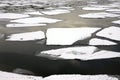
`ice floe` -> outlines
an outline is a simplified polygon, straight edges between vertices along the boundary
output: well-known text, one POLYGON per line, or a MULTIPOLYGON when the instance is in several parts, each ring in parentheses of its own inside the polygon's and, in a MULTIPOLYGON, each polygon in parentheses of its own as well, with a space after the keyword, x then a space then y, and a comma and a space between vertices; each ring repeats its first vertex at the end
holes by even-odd
POLYGON ((38 11, 35 12, 26 12, 23 14, 35 15, 44 15, 38 11))
POLYGON ((43 78, 39 76, 38 78, 38 76, 34 76, 22 75, 8 72, 0 71, 0 79, 3 80, 42 80, 43 78))
POLYGON ((0 13, 0 19, 13 19, 22 18, 29 17, 29 15, 22 14, 12 13, 0 13))
POLYGON ((61 9, 55 9, 55 10, 43 11, 42 12, 43 14, 50 15, 56 15, 66 13, 70 13, 70 11, 69 10, 61 9))
POLYGON ((85 28, 52 28, 48 29, 46 34, 47 38, 47 45, 71 45, 75 42, 79 40, 83 40, 87 38, 91 37, 92 33, 93 33, 98 30, 102 28, 91 28, 87 27, 85 28))
POLYGON ((96 35, 99 36, 111 39, 120 41, 120 34, 119 36, 120 32, 120 28, 118 27, 113 26, 106 28, 97 33, 96 35))
POLYGON ((5 40, 9 41, 24 41, 35 40, 39 40, 45 38, 44 32, 40 31, 35 31, 37 32, 27 32, 23 33, 11 34, 11 35, 7 37, 9 38, 5 40))
POLYGON ((73 74, 75 75, 52 75, 44 78, 44 80, 118 80, 118 78, 112 76, 104 75, 77 75, 73 74))
POLYGON ((89 56, 87 60, 100 59, 113 58, 120 57, 120 52, 109 51, 105 50, 101 50, 101 51, 95 53, 89 56))
POLYGON ((89 45, 117 45, 117 43, 110 41, 102 39, 97 38, 93 38, 89 41, 89 45))
POLYGON ((120 9, 107 9, 109 10, 105 10, 112 13, 120 13, 120 9))
POLYGON ((68 59, 75 59, 75 58, 79 59, 83 59, 87 57, 88 55, 92 55, 92 53, 93 53, 98 49, 96 47, 92 46, 84 46, 86 47, 82 46, 84 47, 73 47, 63 48, 50 50, 46 51, 43 51, 40 53, 36 55, 39 56, 42 54, 47 54, 54 57, 68 59))
POLYGON ((26 18, 13 20, 9 21, 12 22, 23 23, 28 24, 28 23, 32 24, 43 23, 55 23, 59 21, 60 21, 62 20, 48 18, 42 17, 34 17, 30 18, 26 18))
POLYGON ((11 24, 7 24, 6 27, 27 27, 40 26, 46 26, 48 24, 18 24, 15 23, 11 24))
POLYGON ((114 17, 119 17, 120 15, 109 13, 103 12, 99 12, 97 13, 91 13, 79 15, 79 17, 86 18, 101 18, 114 17))
POLYGON ((106 10, 108 8, 100 7, 84 7, 81 9, 86 10, 98 10, 96 11, 102 10, 106 10))
POLYGON ((118 21, 112 21, 112 23, 119 24, 120 24, 120 20, 116 20, 118 21))

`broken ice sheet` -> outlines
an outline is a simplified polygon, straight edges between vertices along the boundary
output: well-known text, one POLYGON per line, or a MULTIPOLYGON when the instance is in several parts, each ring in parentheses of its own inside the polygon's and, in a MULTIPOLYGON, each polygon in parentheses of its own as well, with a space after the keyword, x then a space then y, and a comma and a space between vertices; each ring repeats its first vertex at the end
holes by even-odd
POLYGON ((40 56, 42 54, 47 54, 51 56, 51 57, 55 57, 67 59, 75 59, 75 58, 79 59, 83 59, 85 56, 90 55, 96 51, 98 49, 96 47, 92 46, 84 46, 86 47, 83 46, 81 47, 69 47, 65 48, 55 49, 51 50, 43 51, 35 56, 40 56))
POLYGON ((100 7, 84 7, 81 9, 86 10, 98 10, 96 11, 102 10, 106 10, 108 8, 100 7))
POLYGON ((93 38, 89 41, 89 45, 117 45, 117 43, 110 41, 102 39, 97 38, 93 38))
POLYGON ((48 29, 46 34, 47 38, 47 45, 71 45, 75 42, 79 40, 83 40, 87 38, 91 37, 92 33, 93 33, 98 30, 102 28, 91 28, 87 27, 85 28, 52 28, 48 29))
POLYGON ((23 14, 35 15, 44 15, 38 11, 33 11, 35 12, 26 12, 23 14))
POLYGON ((35 31, 37 32, 29 32, 21 33, 11 34, 11 35, 7 37, 9 38, 5 40, 7 41, 24 41, 35 40, 39 40, 45 38, 44 32, 40 31, 35 31))
POLYGON ((31 24, 44 23, 55 23, 59 21, 60 21, 62 20, 48 18, 42 17, 33 17, 31 18, 26 18, 20 19, 12 20, 9 22, 14 22, 27 24, 31 24))
POLYGON ((111 39, 115 40, 120 41, 120 34, 119 36, 120 32, 120 28, 118 27, 112 26, 107 28, 106 28, 97 33, 96 35, 99 36, 111 39))
POLYGON ((119 17, 120 15, 109 13, 103 12, 99 12, 97 13, 91 13, 79 15, 79 17, 86 18, 101 18, 114 17, 119 17))
POLYGON ((13 19, 22 18, 29 17, 29 15, 22 14, 12 13, 0 13, 0 19, 13 19))
POLYGON ((117 21, 112 21, 112 23, 119 24, 120 24, 120 20, 115 20, 117 21))
POLYGON ((0 71, 0 79, 3 80, 42 80, 42 77, 41 76, 37 77, 39 76, 34 76, 24 75, 12 73, 8 72, 0 71))
POLYGON ((120 57, 120 52, 109 51, 105 50, 100 50, 102 51, 99 51, 95 53, 90 56, 89 56, 88 60, 98 59, 102 59, 111 58, 120 57))
POLYGON ((53 75, 43 78, 46 80, 118 80, 118 78, 117 78, 112 75, 113 76, 107 75, 101 75, 103 74, 99 75, 101 74, 97 75, 87 75, 73 74, 62 75, 64 74, 60 75, 53 75))
POLYGON ((69 10, 61 9, 55 9, 55 10, 43 11, 42 12, 43 14, 50 15, 56 15, 66 13, 70 13, 70 11, 69 10))
POLYGON ((48 24, 20 24, 15 23, 11 24, 7 24, 6 27, 27 27, 40 26, 46 26, 48 24))

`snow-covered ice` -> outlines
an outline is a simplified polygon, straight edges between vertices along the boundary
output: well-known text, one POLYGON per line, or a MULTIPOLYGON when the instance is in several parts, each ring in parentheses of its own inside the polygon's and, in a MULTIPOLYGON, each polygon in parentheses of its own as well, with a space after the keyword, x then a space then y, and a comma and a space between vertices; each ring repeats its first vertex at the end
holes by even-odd
POLYGON ((69 10, 61 9, 55 9, 55 10, 43 11, 42 12, 43 14, 50 15, 54 15, 66 13, 70 13, 70 11, 69 10))
POLYGON ((50 75, 52 76, 45 77, 44 80, 118 80, 118 78, 106 75, 50 75))
POLYGON ((0 13, 0 19, 13 19, 22 18, 29 17, 29 15, 22 14, 14 13, 0 13))
POLYGON ((46 26, 48 24, 20 24, 15 23, 11 24, 7 24, 6 27, 27 27, 40 26, 46 26))
POLYGON ((92 46, 84 46, 86 47, 82 46, 80 47, 70 47, 57 49, 49 50, 40 52, 40 53, 36 55, 39 56, 42 54, 47 54, 51 56, 52 58, 52 56, 58 58, 71 59, 75 59, 75 58, 79 59, 83 59, 87 57, 88 55, 92 55, 92 53, 93 53, 98 49, 96 47, 92 46))
POLYGON ((108 8, 100 7, 84 7, 81 9, 86 10, 98 10, 96 11, 102 10, 106 10, 108 8))
POLYGON ((120 24, 120 20, 115 20, 117 21, 112 21, 112 23, 119 24, 120 24))
POLYGON ((117 45, 117 43, 110 41, 102 39, 97 38, 93 38, 89 41, 89 45, 117 45))
POLYGON ((96 13, 91 13, 79 15, 79 17, 86 18, 103 18, 112 17, 110 18, 115 17, 119 17, 120 15, 110 13, 102 12, 98 12, 96 13))
POLYGON ((99 36, 104 37, 111 39, 120 41, 120 34, 119 36, 120 32, 120 28, 118 27, 112 26, 107 28, 106 28, 102 30, 95 35, 99 36))
POLYGON ((38 78, 38 76, 34 76, 22 75, 8 72, 0 71, 0 79, 3 80, 42 80, 43 78, 39 76, 38 78))
POLYGON ((46 34, 47 38, 47 45, 71 45, 75 42, 79 40, 83 40, 87 38, 91 37, 92 33, 93 33, 98 30, 102 28, 93 28, 85 27, 87 28, 83 27, 85 28, 50 28, 48 29, 46 34))
POLYGON ((11 35, 7 37, 9 38, 5 40, 9 41, 24 41, 35 40, 39 40, 45 38, 44 32, 40 31, 35 31, 37 32, 27 32, 23 33, 11 34, 11 35))
POLYGON ((89 56, 87 60, 100 59, 104 59, 111 58, 120 57, 120 52, 109 51, 105 50, 101 50, 101 51, 95 53, 89 56))
POLYGON ((55 23, 59 21, 60 21, 62 20, 48 18, 42 17, 34 17, 30 18, 26 18, 13 20, 9 21, 12 22, 23 23, 27 24, 28 23, 33 24, 37 23, 35 24, 40 23, 55 23))
POLYGON ((105 10, 112 13, 120 13, 120 9, 107 9, 109 10, 105 10))
POLYGON ((33 11, 35 12, 26 12, 23 14, 35 15, 44 15, 38 11, 33 11))

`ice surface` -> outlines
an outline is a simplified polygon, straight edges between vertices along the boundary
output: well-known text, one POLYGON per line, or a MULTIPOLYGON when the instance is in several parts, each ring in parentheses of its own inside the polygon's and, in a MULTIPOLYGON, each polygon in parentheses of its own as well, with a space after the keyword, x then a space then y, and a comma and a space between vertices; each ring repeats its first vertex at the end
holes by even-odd
POLYGON ((48 24, 18 24, 14 23, 16 24, 12 23, 14 24, 7 24, 6 27, 27 27, 40 26, 46 26, 48 24))
POLYGON ((99 12, 97 13, 91 13, 79 15, 79 17, 86 18, 101 18, 114 17, 119 17, 120 15, 109 13, 103 12, 99 12))
POLYGON ((25 12, 24 14, 36 15, 44 15, 38 11, 34 11, 36 12, 25 12))
POLYGON ((106 75, 53 75, 51 76, 45 77, 44 80, 119 80, 115 77, 114 77, 106 75))
POLYGON ((42 17, 33 17, 31 18, 27 18, 21 19, 11 20, 11 22, 23 23, 27 24, 27 23, 31 24, 44 23, 55 23, 62 20, 54 19, 53 19, 42 17))
POLYGON ((97 38, 93 38, 89 41, 89 45, 117 45, 117 43, 110 41, 102 39, 97 38))
POLYGON ((42 77, 38 76, 40 77, 34 76, 23 75, 12 73, 0 71, 0 80, 42 80, 42 77))
POLYGON ((105 37, 111 39, 120 41, 120 34, 119 36, 120 32, 120 28, 118 27, 113 26, 106 28, 96 34, 98 36, 105 37))
POLYGON ((91 28, 85 27, 87 28, 52 28, 48 29, 46 34, 47 38, 47 45, 71 45, 75 42, 79 40, 83 40, 87 38, 91 37, 92 33, 93 33, 101 28, 91 28))
POLYGON ((107 9, 109 10, 105 10, 112 13, 120 13, 120 9, 107 9))
POLYGON ((66 13, 70 13, 70 11, 69 10, 61 9, 57 9, 48 11, 43 11, 41 12, 47 15, 54 15, 66 13))
POLYGON ((97 11, 102 10, 106 10, 108 8, 100 7, 84 7, 81 9, 86 10, 99 10, 97 11))
POLYGON ((29 17, 29 15, 22 14, 12 13, 0 13, 0 19, 13 19, 22 18, 29 17))
POLYGON ((112 23, 119 24, 120 24, 120 20, 116 20, 118 21, 112 21, 112 23))
POLYGON ((31 32, 21 33, 13 34, 7 37, 9 38, 5 40, 9 41, 24 41, 35 40, 39 40, 45 38, 44 32, 40 31, 35 31, 37 32, 31 32))
POLYGON ((92 46, 84 46, 86 47, 82 46, 84 47, 73 47, 63 48, 50 50, 46 51, 42 51, 41 53, 36 56, 39 56, 41 54, 48 54, 55 57, 55 56, 59 58, 70 59, 75 59, 75 58, 79 59, 83 59, 87 57, 88 55, 92 55, 92 53, 93 53, 98 49, 96 47, 92 46))

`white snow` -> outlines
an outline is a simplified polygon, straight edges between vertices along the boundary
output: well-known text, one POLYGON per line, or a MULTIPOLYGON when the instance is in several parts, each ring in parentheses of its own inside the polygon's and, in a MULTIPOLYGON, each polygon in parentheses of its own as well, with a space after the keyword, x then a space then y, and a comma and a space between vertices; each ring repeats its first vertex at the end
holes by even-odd
POLYGON ((15 23, 11 24, 7 24, 6 27, 27 27, 40 26, 46 26, 48 24, 18 24, 15 23))
POLYGON ((119 24, 120 24, 120 20, 116 20, 118 21, 112 21, 112 23, 119 24))
POLYGON ((108 8, 100 7, 84 7, 81 9, 86 10, 98 10, 96 11, 102 10, 106 10, 108 8))
POLYGON ((42 80, 43 78, 39 76, 40 77, 34 76, 22 75, 8 72, 0 71, 0 80, 42 80))
POLYGON ((104 59, 111 58, 120 57, 120 52, 109 51, 105 50, 101 50, 101 51, 95 53, 90 56, 89 56, 88 60, 99 59, 104 59))
POLYGON ((89 45, 117 45, 117 43, 110 41, 102 39, 97 38, 93 38, 89 41, 89 45))
POLYGON ((98 49, 96 47, 92 46, 84 46, 86 47, 83 46, 81 47, 71 47, 65 48, 55 49, 51 50, 43 51, 39 54, 36 55, 39 56, 42 54, 47 54, 51 56, 52 57, 60 58, 69 59, 73 59, 77 58, 78 59, 83 59, 87 57, 85 56, 92 55, 92 53, 93 53, 98 49))
POLYGON ((28 23, 32 24, 43 23, 55 23, 62 20, 54 19, 53 19, 42 17, 33 17, 31 18, 26 18, 13 20, 9 21, 12 22, 23 23, 27 24, 28 23))
POLYGON ((29 17, 29 15, 22 14, 12 13, 0 13, 0 19, 13 19, 22 18, 29 17))
POLYGON ((69 75, 55 75, 49 76, 44 78, 44 80, 118 80, 118 78, 112 76, 104 75, 74 75, 76 74, 72 75, 68 74, 69 75))
POLYGON ((37 40, 45 38, 44 32, 40 31, 35 31, 37 32, 29 32, 21 33, 13 34, 7 37, 9 38, 5 40, 9 41, 26 41, 33 40, 37 40))
POLYGON ((26 12, 23 14, 35 15, 44 15, 38 11, 33 11, 35 12, 26 12))
POLYGON ((87 38, 91 37, 92 33, 93 33, 101 28, 93 28, 85 27, 83 28, 52 28, 48 29, 46 34, 47 38, 47 45, 71 45, 75 42, 79 40, 83 40, 87 38))
POLYGON ((110 9, 106 10, 106 11, 114 13, 120 13, 120 9, 110 9))
POLYGON ((79 17, 86 18, 101 18, 114 17, 119 17, 120 15, 110 13, 102 12, 98 12, 96 13, 91 13, 79 15, 79 17))
POLYGON ((56 15, 66 13, 70 13, 70 11, 69 10, 61 9, 55 9, 55 10, 43 11, 42 12, 43 14, 50 15, 56 15))
POLYGON ((107 28, 106 28, 97 33, 96 35, 99 36, 105 37, 111 39, 120 41, 120 34, 119 36, 120 32, 120 28, 118 27, 112 26, 107 28))

